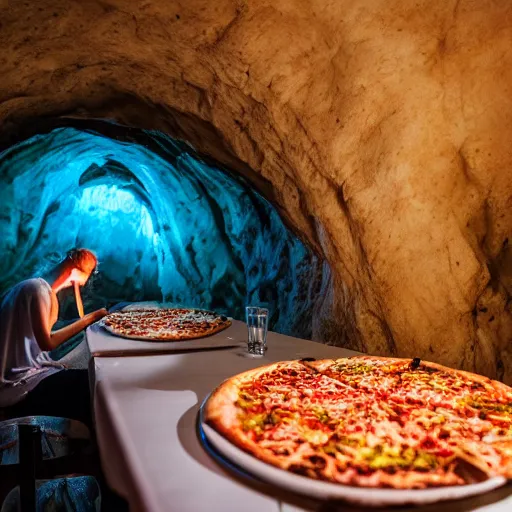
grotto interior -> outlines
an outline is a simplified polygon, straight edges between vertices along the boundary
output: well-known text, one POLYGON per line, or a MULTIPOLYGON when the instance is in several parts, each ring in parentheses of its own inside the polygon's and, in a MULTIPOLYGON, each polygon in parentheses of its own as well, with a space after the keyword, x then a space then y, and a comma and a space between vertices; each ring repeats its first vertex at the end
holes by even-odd
POLYGON ((35 3, 1 3, 0 149, 2 153, 1 288, 35 269, 39 261, 76 244, 88 244, 100 252, 104 282, 96 280, 91 297, 98 301, 130 298, 164 299, 231 310, 236 317, 247 300, 268 303, 275 314, 273 328, 373 354, 419 357, 512 382, 512 263, 511 238, 512 94, 512 7, 510 2, 467 2, 341 1, 334 2, 206 0, 134 2, 130 0, 71 2, 42 1, 35 3), (58 126, 61 119, 102 120, 128 127, 116 136, 74 125, 58 126), (38 129, 43 120, 58 120, 52 130, 38 129), (117 266, 111 258, 119 252, 127 263, 117 266), (129 249, 115 232, 134 240, 129 249), (183 283, 194 283, 189 293, 183 283))

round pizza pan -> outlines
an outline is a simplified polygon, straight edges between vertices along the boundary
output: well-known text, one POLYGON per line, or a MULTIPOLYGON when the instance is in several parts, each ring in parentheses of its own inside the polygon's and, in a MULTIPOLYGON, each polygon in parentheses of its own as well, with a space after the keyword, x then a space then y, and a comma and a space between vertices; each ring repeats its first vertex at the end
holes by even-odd
POLYGON ((321 500, 341 500, 367 507, 378 507, 402 505, 426 505, 441 501, 461 499, 485 493, 504 485, 508 481, 503 477, 495 477, 474 484, 423 489, 385 489, 350 486, 325 482, 309 478, 286 471, 259 460, 236 446, 204 422, 204 407, 209 397, 201 405, 199 420, 201 432, 206 439, 221 455, 240 468, 244 473, 248 473, 262 480, 296 493, 321 500))

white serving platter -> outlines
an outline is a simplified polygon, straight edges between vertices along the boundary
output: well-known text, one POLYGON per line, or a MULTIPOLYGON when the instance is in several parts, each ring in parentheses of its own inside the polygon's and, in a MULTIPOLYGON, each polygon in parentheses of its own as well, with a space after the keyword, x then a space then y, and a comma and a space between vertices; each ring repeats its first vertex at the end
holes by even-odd
POLYGON ((216 458, 226 463, 230 462, 242 469, 241 473, 248 473, 262 480, 292 492, 322 500, 341 500, 362 506, 373 507, 381 507, 401 505, 425 505, 443 501, 461 499, 486 493, 503 485, 508 481, 503 477, 494 477, 479 483, 465 485, 413 490, 383 489, 349 486, 320 481, 291 473, 268 464, 241 450, 204 422, 203 412, 208 397, 201 406, 199 418, 199 425, 202 435, 221 456, 216 458))

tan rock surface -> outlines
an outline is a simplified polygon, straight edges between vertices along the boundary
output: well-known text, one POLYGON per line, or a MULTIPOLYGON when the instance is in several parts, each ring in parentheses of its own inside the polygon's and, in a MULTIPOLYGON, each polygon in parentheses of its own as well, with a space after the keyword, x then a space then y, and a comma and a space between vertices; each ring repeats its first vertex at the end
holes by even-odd
POLYGON ((251 178, 261 191, 273 200, 294 228, 328 259, 335 276, 336 315, 317 336, 333 336, 346 345, 372 353, 416 356, 500 377, 512 383, 512 323, 509 298, 512 285, 512 265, 509 241, 512 225, 512 4, 506 0, 410 1, 402 0, 180 0, 139 0, 7 2, 0 0, 0 141, 5 147, 26 132, 40 116, 107 117, 133 126, 159 129, 190 141, 197 149, 251 178))

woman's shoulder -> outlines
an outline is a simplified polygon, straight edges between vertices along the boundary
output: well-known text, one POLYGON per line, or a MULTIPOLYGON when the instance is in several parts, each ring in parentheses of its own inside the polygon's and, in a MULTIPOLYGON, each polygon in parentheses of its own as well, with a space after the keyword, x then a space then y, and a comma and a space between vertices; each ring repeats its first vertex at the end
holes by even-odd
POLYGON ((37 297, 47 302, 52 292, 50 285, 43 279, 38 278, 32 278, 19 282, 14 286, 5 294, 0 302, 0 310, 8 309, 20 300, 25 300, 31 297, 37 297))
POLYGON ((45 280, 41 278, 33 278, 22 281, 15 286, 17 292, 34 293, 40 293, 42 292, 51 293, 51 288, 49 284, 45 280))

